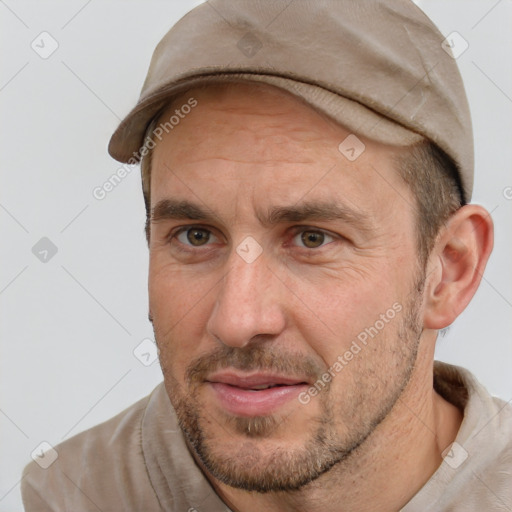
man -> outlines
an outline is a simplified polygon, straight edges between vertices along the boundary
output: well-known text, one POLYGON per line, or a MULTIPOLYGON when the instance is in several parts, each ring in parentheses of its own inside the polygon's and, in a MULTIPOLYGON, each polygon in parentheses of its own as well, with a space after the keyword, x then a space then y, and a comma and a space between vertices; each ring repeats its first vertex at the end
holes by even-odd
POLYGON ((149 284, 150 313, 165 381, 149 396, 116 417, 57 446, 58 460, 46 470, 29 464, 22 483, 26 510, 313 511, 424 511, 511 510, 512 408, 489 395, 467 370, 433 361, 437 332, 453 323, 475 294, 492 247, 492 220, 482 207, 470 204, 473 170, 470 116, 461 79, 452 57, 442 48, 443 37, 419 9, 407 1, 223 1, 201 5, 178 22, 157 46, 139 102, 111 138, 109 152, 123 163, 141 161, 150 255, 149 284))

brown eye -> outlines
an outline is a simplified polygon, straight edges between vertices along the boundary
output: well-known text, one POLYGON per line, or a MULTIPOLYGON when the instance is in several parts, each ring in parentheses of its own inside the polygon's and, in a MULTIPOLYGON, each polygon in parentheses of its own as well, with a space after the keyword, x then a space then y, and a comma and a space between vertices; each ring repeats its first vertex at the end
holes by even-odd
POLYGON ((305 247, 310 248, 315 248, 320 247, 324 243, 325 239, 325 234, 321 232, 313 231, 303 231, 301 234, 301 240, 305 247))
POLYGON ((210 231, 200 228, 191 228, 181 232, 177 237, 180 242, 186 245, 201 246, 207 244, 210 239, 210 231))

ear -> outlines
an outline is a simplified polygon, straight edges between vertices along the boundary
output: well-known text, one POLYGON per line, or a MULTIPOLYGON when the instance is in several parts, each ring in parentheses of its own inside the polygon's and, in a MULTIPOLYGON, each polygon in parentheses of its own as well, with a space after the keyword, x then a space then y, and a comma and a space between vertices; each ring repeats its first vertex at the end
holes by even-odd
POLYGON ((441 229, 430 255, 427 267, 427 274, 424 301, 424 324, 425 328, 438 330, 449 326, 465 308, 474 295, 479 285, 489 257, 493 247, 493 223, 489 212, 479 205, 465 205, 455 212, 441 229))

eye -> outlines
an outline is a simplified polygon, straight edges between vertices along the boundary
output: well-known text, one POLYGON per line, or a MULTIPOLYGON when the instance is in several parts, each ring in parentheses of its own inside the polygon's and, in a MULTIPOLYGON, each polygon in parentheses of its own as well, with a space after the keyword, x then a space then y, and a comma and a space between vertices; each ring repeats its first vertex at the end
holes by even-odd
POLYGON ((182 229, 175 236, 179 242, 185 245, 191 246, 198 247, 206 245, 211 241, 217 241, 217 239, 210 230, 204 228, 196 227, 182 229))
POLYGON ((314 249, 330 243, 334 241, 334 237, 322 231, 314 230, 303 230, 295 235, 293 238, 294 244, 310 249, 314 249))

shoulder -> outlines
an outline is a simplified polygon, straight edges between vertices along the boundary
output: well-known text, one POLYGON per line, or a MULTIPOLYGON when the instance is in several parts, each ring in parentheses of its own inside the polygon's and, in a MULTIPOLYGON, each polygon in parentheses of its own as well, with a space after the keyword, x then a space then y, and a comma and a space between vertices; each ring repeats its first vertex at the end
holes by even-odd
POLYGON ((465 478, 463 480, 466 485, 466 491, 469 495, 474 494, 474 499, 481 503, 486 495, 491 503, 499 509, 498 505, 505 503, 507 507, 512 508, 512 407, 511 403, 491 395, 481 383, 466 369, 456 368, 460 379, 467 391, 468 397, 464 410, 464 419, 456 439, 457 446, 460 456, 451 469, 465 478))
POLYGON ((483 510, 506 511, 512 510, 512 405, 498 398, 489 396, 488 397, 490 415, 482 415, 486 422, 481 422, 462 447, 458 447, 459 451, 463 449, 463 456, 455 467, 449 469, 454 472, 459 472, 465 476, 460 486, 461 494, 465 496, 466 510, 469 504, 476 508, 470 510, 483 510))
POLYGON ((512 407, 511 403, 492 396, 491 400, 494 406, 495 416, 491 418, 488 425, 484 425, 480 431, 476 432, 474 438, 475 444, 479 444, 479 448, 483 453, 487 452, 493 455, 487 459, 487 465, 475 474, 482 488, 489 489, 496 498, 496 505, 500 505, 502 508, 497 507, 496 510, 512 510, 512 407))
POLYGON ((141 509, 150 510, 159 510, 158 503, 151 486, 147 473, 142 444, 141 424, 146 410, 153 395, 161 393, 164 385, 160 384, 152 393, 109 420, 77 435, 54 447, 58 458, 45 469, 46 464, 33 461, 24 470, 21 487, 24 505, 27 511, 88 510, 112 510, 133 509, 135 504, 141 502, 145 504, 141 509), (147 507, 154 503, 154 508, 147 507))
POLYGON ((455 440, 443 453, 443 461, 437 471, 404 511, 422 510, 429 511, 447 510, 464 512, 486 510, 501 511, 512 510, 512 404, 490 394, 471 372, 463 368, 436 361, 434 386, 446 399, 463 410, 464 418, 455 440))

